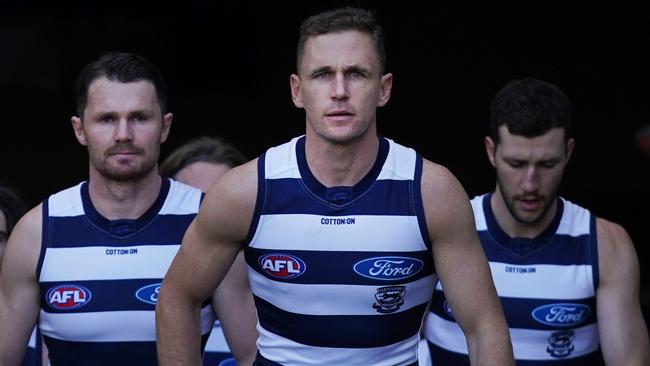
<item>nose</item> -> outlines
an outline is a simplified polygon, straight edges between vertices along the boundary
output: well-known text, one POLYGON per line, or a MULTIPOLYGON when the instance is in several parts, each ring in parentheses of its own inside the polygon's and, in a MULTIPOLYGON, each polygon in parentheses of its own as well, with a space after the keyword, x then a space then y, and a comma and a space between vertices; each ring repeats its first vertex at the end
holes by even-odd
POLYGON ((348 91, 348 87, 346 79, 342 73, 337 73, 333 80, 332 91, 331 97, 335 100, 346 100, 349 96, 348 91))
POLYGON ((115 140, 119 142, 124 141, 131 141, 133 136, 132 134, 132 130, 131 125, 127 119, 125 118, 121 118, 117 124, 117 128, 115 140))
POLYGON ((538 173, 534 166, 530 166, 525 170, 524 175, 522 181, 522 189, 526 192, 535 192, 539 188, 538 173))

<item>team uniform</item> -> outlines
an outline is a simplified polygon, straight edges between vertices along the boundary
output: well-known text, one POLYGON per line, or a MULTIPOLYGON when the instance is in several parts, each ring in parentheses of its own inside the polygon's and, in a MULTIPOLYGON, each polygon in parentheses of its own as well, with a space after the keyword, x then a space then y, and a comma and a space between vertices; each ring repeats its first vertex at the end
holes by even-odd
MULTIPOLYGON (((88 193, 88 183, 84 182, 53 195, 43 202, 43 242, 37 273, 42 296, 39 326, 48 349, 50 361, 53 366, 98 365, 142 366, 157 364, 155 329, 155 305, 162 280, 179 247, 186 229, 197 213, 202 197, 200 190, 163 178, 160 192, 153 206, 137 220, 109 220, 100 215, 93 206, 88 193)), ((201 311, 201 329, 203 345, 207 339, 215 318, 208 298, 201 311)))
POLYGON ((37 326, 35 327, 31 334, 29 339, 28 346, 25 356, 20 366, 42 366, 42 355, 41 357, 42 349, 42 343, 40 339, 40 333, 37 326))
MULTIPOLYGON (((509 327, 516 363, 521 366, 544 365, 570 366, 602 364, 596 317, 596 290, 598 286, 598 255, 595 224, 595 217, 587 210, 562 198, 558 198, 557 213, 551 225, 536 238, 510 238, 498 225, 490 205, 491 193, 473 198, 472 203, 479 238, 487 256, 494 281, 509 327)), ((453 317, 453 313, 446 301, 441 284, 437 283, 430 311, 425 321, 425 332, 429 345, 433 365, 469 365, 466 342, 462 332, 453 317)))
POLYGON ((223 331, 219 320, 215 321, 213 329, 206 343, 202 366, 232 366, 236 365, 234 358, 225 339, 223 331))
POLYGON ((422 158, 413 150, 381 137, 376 162, 369 173, 354 187, 325 187, 310 173, 305 156, 305 136, 265 151, 258 160, 258 192, 254 216, 247 241, 245 253, 249 276, 258 314, 259 348, 256 365, 416 365, 419 330, 434 288, 435 278, 431 247, 425 222, 420 190, 422 158))

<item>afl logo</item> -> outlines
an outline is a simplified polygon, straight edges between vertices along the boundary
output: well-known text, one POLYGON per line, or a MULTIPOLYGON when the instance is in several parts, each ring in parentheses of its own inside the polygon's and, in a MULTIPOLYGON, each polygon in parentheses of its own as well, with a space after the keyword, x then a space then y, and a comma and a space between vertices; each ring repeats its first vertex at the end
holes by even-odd
POLYGON ((91 293, 87 288, 77 285, 67 284, 69 285, 61 285, 50 289, 46 294, 46 300, 50 307, 61 310, 70 310, 84 306, 91 300, 91 293))
POLYGON ((356 263, 353 268, 356 273, 364 277, 380 280, 398 280, 410 277, 418 273, 423 267, 423 262, 415 258, 403 257, 374 257, 356 263))
POLYGON ((259 263, 262 269, 268 274, 273 277, 283 279, 290 279, 302 275, 306 269, 306 265, 301 259, 295 256, 287 254, 280 254, 277 253, 273 254, 268 254, 259 258, 259 263))
POLYGON ((557 304, 551 304, 538 307, 532 311, 532 315, 535 320, 543 324, 554 326, 569 327, 582 323, 586 320, 590 313, 590 307, 582 304, 568 303, 559 303, 557 304))
POLYGON ((158 294, 162 283, 155 283, 157 284, 152 284, 141 288, 136 291, 135 295, 137 299, 141 301, 146 303, 156 305, 157 301, 158 294))

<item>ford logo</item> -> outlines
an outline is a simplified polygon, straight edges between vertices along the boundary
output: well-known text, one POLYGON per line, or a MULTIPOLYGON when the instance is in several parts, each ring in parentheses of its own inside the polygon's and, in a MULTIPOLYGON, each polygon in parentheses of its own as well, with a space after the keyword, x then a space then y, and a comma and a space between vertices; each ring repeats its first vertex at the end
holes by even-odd
POLYGON ((418 273, 424 266, 422 261, 414 258, 395 256, 397 257, 376 257, 363 260, 356 263, 353 268, 356 273, 364 277, 380 280, 398 280, 410 277, 418 273))
POLYGON ((582 304, 568 303, 559 303, 557 304, 550 304, 541 306, 536 308, 532 311, 532 315, 535 320, 543 324, 554 326, 569 327, 579 324, 585 321, 590 314, 591 310, 590 307, 582 304))
POLYGON ((150 304, 156 305, 159 292, 162 283, 157 283, 155 284, 147 285, 137 290, 135 294, 136 298, 141 301, 150 304))

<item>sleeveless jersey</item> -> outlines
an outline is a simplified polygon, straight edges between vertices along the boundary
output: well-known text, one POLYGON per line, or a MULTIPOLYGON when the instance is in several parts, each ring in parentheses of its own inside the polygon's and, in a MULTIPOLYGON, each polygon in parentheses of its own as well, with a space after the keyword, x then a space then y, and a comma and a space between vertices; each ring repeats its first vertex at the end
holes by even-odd
MULTIPOLYGON (((596 291, 598 284, 598 256, 595 225, 595 218, 589 211, 562 198, 558 198, 557 214, 550 226, 536 238, 511 238, 498 226, 490 205, 491 193, 473 198, 472 203, 478 234, 488 259, 492 275, 510 330, 510 334, 517 365, 587 365, 592 366, 602 364, 596 318, 596 291), (527 253, 518 254, 513 250, 507 249, 509 245, 532 247, 527 253)), ((430 311, 425 321, 425 332, 430 348, 433 365, 469 365, 466 342, 463 334, 453 317, 453 313, 446 301, 441 284, 437 283, 430 311)))
POLYGON ((370 172, 354 187, 326 187, 317 181, 308 168, 305 155, 305 136, 268 150, 259 160, 258 192, 254 217, 245 252, 251 286, 258 311, 259 351, 257 365, 411 365, 417 363, 417 348, 420 327, 434 288, 435 279, 431 247, 424 217, 420 189, 422 158, 413 150, 381 137, 378 156, 370 172))
MULTIPOLYGON (((43 243, 37 273, 42 294, 39 324, 53 366, 66 365, 157 365, 155 338, 155 306, 162 279, 180 246, 185 230, 198 212, 202 194, 199 190, 171 180, 163 179, 159 195, 152 207, 137 220, 109 220, 100 215, 93 206, 88 193, 88 183, 84 182, 53 195, 43 202, 43 243)), ((204 344, 212 327, 214 316, 208 299, 201 310, 201 330, 204 344)))
POLYGON ((205 348, 202 365, 205 366, 223 366, 230 365, 235 366, 235 360, 226 341, 221 325, 219 320, 215 321, 213 329, 207 341, 205 348))

